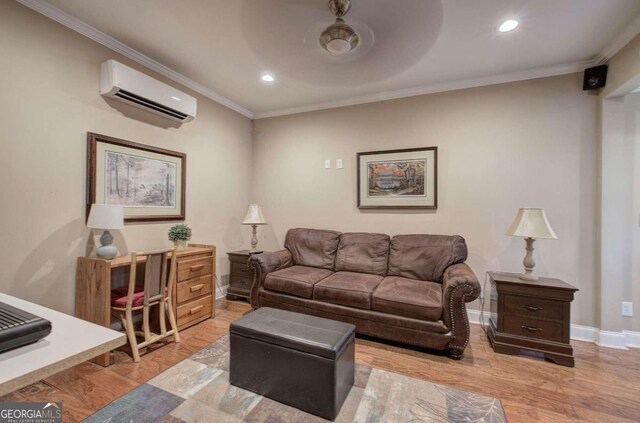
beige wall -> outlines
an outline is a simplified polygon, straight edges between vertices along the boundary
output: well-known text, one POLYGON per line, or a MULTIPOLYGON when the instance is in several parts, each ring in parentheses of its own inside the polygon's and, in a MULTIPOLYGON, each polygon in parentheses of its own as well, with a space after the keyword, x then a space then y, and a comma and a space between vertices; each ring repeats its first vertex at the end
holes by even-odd
POLYGON ((623 317, 626 322, 626 328, 635 331, 640 331, 640 309, 637 308, 640 306, 640 287, 637 281, 640 281, 640 182, 640 137, 640 93, 636 93, 625 96, 626 121, 626 134, 631 151, 630 157, 633 163, 632 172, 628 182, 633 203, 630 211, 628 224, 630 229, 632 247, 630 251, 632 265, 630 275, 624 293, 624 301, 631 301, 636 304, 636 311, 635 315, 631 318, 623 317))
POLYGON ((607 83, 605 88, 601 90, 600 94, 601 98, 619 95, 625 95, 640 85, 640 33, 615 55, 608 62, 608 68, 607 83))
MULTIPOLYGON (((22 297, 65 312, 73 313, 75 259, 91 250, 94 240, 84 223, 86 133, 90 131, 187 153, 187 222, 192 228, 195 242, 216 244, 218 248, 218 276, 229 274, 225 251, 246 247, 249 238, 240 223, 250 198, 250 182, 252 147, 251 120, 198 95, 198 118, 180 127, 167 127, 170 121, 117 102, 108 102, 98 95, 100 62, 112 58, 156 76, 115 53, 13 1, 2 1, 0 5, 0 141, 2 148, 0 164, 0 233, 3 245, 0 261, 0 291, 22 297)), ((166 233, 171 223, 156 224, 132 224, 114 235, 122 253, 135 249, 159 248, 170 245, 166 233)))
POLYGON ((254 121, 254 199, 263 204, 265 215, 272 225, 261 228, 261 247, 268 249, 281 247, 289 227, 329 228, 344 231, 368 231, 392 234, 413 233, 460 234, 466 238, 469 249, 469 263, 483 282, 486 270, 520 271, 524 250, 524 240, 503 235, 519 207, 544 207, 560 239, 556 241, 541 240, 536 243, 537 271, 541 274, 563 279, 581 288, 573 305, 573 322, 585 325, 595 325, 594 310, 595 274, 596 131, 597 97, 581 92, 582 74, 562 76, 416 97, 254 121), (356 152, 437 145, 439 174, 438 212, 410 211, 359 211, 356 206, 356 152), (344 170, 334 169, 337 158, 344 159, 344 170), (332 159, 332 169, 324 170, 324 159, 332 159))
POLYGON ((599 94, 599 128, 601 132, 598 145, 600 177, 599 208, 599 223, 601 235, 597 241, 597 247, 600 252, 600 288, 597 296, 597 314, 599 318, 599 327, 604 330, 617 331, 630 329, 636 331, 640 330, 640 315, 638 308, 640 301, 640 290, 637 286, 639 264, 637 259, 639 218, 638 200, 634 195, 638 189, 637 179, 639 164, 634 163, 634 157, 638 152, 636 137, 638 129, 637 112, 637 95, 630 96, 626 95, 640 86, 640 34, 609 60, 607 85, 599 94), (635 315, 631 318, 621 316, 621 301, 633 301, 635 305, 635 315))
POLYGON ((602 193, 602 215, 601 232, 602 247, 601 308, 601 329, 615 331, 640 329, 640 318, 637 308, 640 303, 640 287, 634 281, 640 280, 640 184, 636 181, 640 181, 640 94, 630 94, 625 96, 605 100, 603 106, 602 193), (621 316, 621 301, 630 301, 636 304, 636 314, 632 317, 621 316))
POLYGON ((629 136, 624 102, 622 97, 614 100, 605 100, 601 106, 603 119, 602 126, 601 171, 601 212, 600 235, 601 248, 600 273, 600 294, 598 300, 599 318, 598 327, 610 331, 619 331, 626 328, 621 313, 621 302, 628 297, 632 267, 632 233, 631 229, 633 198, 633 143, 629 136))

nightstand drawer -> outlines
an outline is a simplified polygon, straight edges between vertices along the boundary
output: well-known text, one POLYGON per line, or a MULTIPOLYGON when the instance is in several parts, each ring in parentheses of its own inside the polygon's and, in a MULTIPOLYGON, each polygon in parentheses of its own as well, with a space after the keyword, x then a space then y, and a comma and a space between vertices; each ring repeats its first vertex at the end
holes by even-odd
POLYGON ((212 275, 208 275, 202 277, 178 283, 177 286, 177 301, 178 305, 186 301, 208 294, 212 292, 212 275))
POLYGON ((177 307, 177 325, 181 326, 186 323, 211 315, 213 308, 213 299, 211 295, 209 295, 203 298, 186 303, 177 307))
POLYGON ((246 264, 247 263, 230 262, 230 274, 235 275, 239 277, 253 277, 253 270, 249 268, 246 264))
POLYGON ((247 264, 252 252, 248 250, 240 250, 242 251, 227 252, 230 263, 229 286, 227 292, 227 299, 236 300, 234 299, 242 298, 248 300, 250 295, 251 286, 253 282, 254 272, 247 264))
POLYGON ((182 261, 177 264, 177 278, 178 282, 206 275, 211 274, 213 269, 213 261, 212 257, 206 257, 202 258, 182 261))
POLYGON ((533 318, 542 318, 562 321, 563 317, 563 309, 564 303, 560 301, 514 295, 505 295, 504 300, 504 313, 518 315, 533 318))
POLYGON ((246 264, 250 255, 250 254, 244 252, 242 253, 227 253, 229 258, 229 261, 232 262, 237 263, 246 264))
POLYGON ((505 333, 533 338, 559 342, 565 342, 563 331, 564 323, 557 321, 550 321, 505 314, 503 324, 505 333))
POLYGON ((232 276, 233 287, 239 288, 241 289, 250 290, 253 282, 253 278, 243 277, 232 276))

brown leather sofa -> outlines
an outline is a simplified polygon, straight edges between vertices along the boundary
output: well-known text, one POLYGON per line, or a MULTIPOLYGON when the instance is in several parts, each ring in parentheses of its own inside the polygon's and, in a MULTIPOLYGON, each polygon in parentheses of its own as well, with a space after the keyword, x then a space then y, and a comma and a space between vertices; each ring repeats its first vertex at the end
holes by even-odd
POLYGON ((251 255, 249 265, 255 270, 250 299, 253 308, 266 306, 319 316, 354 324, 358 333, 447 352, 454 359, 460 359, 469 339, 469 325, 465 304, 477 298, 480 293, 480 285, 474 273, 464 262, 467 257, 466 241, 460 236, 426 235, 397 235, 392 238, 385 234, 363 233, 341 233, 328 230, 292 229, 287 232, 284 250, 251 255))

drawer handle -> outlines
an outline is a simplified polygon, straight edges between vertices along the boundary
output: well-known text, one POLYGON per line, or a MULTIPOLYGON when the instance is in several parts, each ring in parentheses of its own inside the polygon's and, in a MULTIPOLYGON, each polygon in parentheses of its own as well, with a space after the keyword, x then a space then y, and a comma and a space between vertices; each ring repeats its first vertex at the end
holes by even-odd
POLYGON ((199 264, 201 265, 195 265, 190 267, 190 271, 193 272, 200 270, 202 270, 204 268, 204 264, 199 264))
POLYGON ((198 312, 199 311, 204 308, 204 305, 200 305, 191 309, 190 308, 189 314, 194 314, 198 312))
POLYGON ((540 328, 532 327, 524 325, 522 325, 522 329, 525 329, 530 332, 540 332, 543 330, 540 328))
POLYGON ((201 291, 204 286, 204 284, 200 284, 190 287, 190 292, 201 291))
POLYGON ((535 312, 543 310, 543 308, 542 307, 526 306, 522 306, 526 309, 530 311, 535 312))

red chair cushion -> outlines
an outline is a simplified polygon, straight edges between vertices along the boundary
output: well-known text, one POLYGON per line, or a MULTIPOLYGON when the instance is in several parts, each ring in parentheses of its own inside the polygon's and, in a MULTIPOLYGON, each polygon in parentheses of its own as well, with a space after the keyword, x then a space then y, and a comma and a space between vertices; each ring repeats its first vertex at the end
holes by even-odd
MULTIPOLYGON (((113 307, 126 308, 127 302, 128 287, 119 287, 121 288, 116 288, 111 291, 111 302, 113 307)), ((142 286, 135 286, 134 291, 132 306, 135 307, 142 306, 144 302, 144 291, 142 286)), ((167 290, 165 287, 165 296, 167 296, 167 290)))

